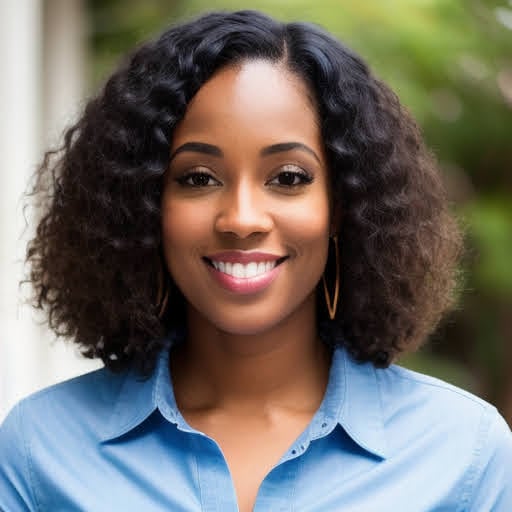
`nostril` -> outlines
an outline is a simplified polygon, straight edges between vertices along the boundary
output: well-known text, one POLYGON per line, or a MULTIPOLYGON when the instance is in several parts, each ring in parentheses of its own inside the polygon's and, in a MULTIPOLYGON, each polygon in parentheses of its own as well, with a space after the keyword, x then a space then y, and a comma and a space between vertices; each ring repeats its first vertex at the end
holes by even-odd
POLYGON ((218 215, 215 222, 215 229, 220 232, 225 233, 232 233, 240 238, 245 238, 253 234, 269 232, 272 228, 273 224, 271 217, 265 212, 252 212, 245 210, 246 211, 232 210, 223 212, 218 215))

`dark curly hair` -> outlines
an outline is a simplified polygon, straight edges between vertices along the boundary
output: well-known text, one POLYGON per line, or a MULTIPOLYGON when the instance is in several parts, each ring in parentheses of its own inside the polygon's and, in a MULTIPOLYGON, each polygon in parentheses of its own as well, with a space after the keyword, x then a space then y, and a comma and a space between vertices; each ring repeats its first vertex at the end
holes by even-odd
POLYGON ((185 300, 175 285, 170 281, 170 299, 164 316, 159 316, 157 301, 161 263, 161 194, 173 131, 196 92, 220 68, 256 58, 281 63, 307 83, 316 101, 329 167, 333 202, 342 207, 338 229, 341 251, 341 299, 335 320, 329 322, 325 307, 318 307, 319 332, 348 348, 356 358, 386 367, 401 351, 418 347, 453 302, 461 237, 448 208, 436 163, 425 147, 417 126, 392 91, 374 76, 357 55, 321 29, 308 23, 281 23, 257 11, 213 12, 167 30, 157 39, 140 46, 108 80, 100 93, 88 102, 79 121, 66 132, 62 149, 47 153, 37 173, 33 193, 42 212, 35 237, 29 242, 27 254, 36 306, 48 311, 49 325, 60 335, 74 339, 87 357, 99 357, 114 371, 133 363, 146 374, 152 368, 166 332, 180 327, 184 317, 185 300))

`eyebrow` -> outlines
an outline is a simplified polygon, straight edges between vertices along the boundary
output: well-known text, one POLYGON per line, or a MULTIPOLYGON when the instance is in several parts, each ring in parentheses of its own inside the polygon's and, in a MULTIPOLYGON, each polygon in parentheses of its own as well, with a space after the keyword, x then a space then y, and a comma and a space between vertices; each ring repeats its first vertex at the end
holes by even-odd
POLYGON ((178 154, 184 152, 193 152, 198 153, 205 154, 218 157, 222 157, 223 153, 221 149, 216 146, 210 144, 198 142, 187 142, 180 146, 172 153, 170 157, 170 161, 178 154))
MULTIPOLYGON (((204 154, 217 157, 223 157, 224 155, 222 151, 219 147, 207 143, 197 142, 187 142, 177 148, 172 154, 170 158, 170 162, 177 154, 184 152, 191 152, 204 154)), ((264 148, 260 152, 260 156, 268 156, 283 152, 287 152, 293 150, 300 150, 308 153, 314 157, 321 164, 319 157, 311 148, 304 144, 299 142, 287 142, 285 143, 277 143, 264 148)))
POLYGON ((311 148, 304 144, 297 142, 288 142, 286 143, 280 143, 269 146, 261 150, 261 155, 264 156, 272 155, 277 153, 290 151, 293 150, 299 150, 304 151, 310 154, 321 164, 320 160, 318 156, 311 148))

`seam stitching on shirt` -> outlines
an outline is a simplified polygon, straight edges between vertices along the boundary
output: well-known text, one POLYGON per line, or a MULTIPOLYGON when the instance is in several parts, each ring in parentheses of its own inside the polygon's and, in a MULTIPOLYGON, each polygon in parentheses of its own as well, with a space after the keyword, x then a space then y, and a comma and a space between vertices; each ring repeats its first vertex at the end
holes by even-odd
POLYGON ((201 485, 199 465, 197 454, 198 451, 196 446, 190 446, 191 442, 195 445, 197 441, 194 437, 190 438, 190 436, 187 440, 189 449, 192 449, 192 453, 194 458, 195 470, 195 476, 196 480, 199 490, 199 498, 201 509, 203 506, 203 493, 201 485))
POLYGON ((40 502, 37 495, 35 481, 33 464, 31 454, 31 447, 29 438, 24 433, 22 413, 22 410, 21 410, 23 403, 20 403, 20 407, 18 409, 18 420, 20 431, 21 438, 22 440, 25 453, 25 457, 28 470, 28 478, 29 488, 36 506, 36 510, 41 510, 40 502))
POLYGON ((292 483, 292 491, 290 494, 290 503, 291 505, 290 512, 294 512, 295 508, 295 501, 297 484, 301 473, 303 468, 304 462, 305 453, 303 453, 296 462, 298 463, 294 481, 292 483))
POLYGON ((492 409, 493 406, 485 402, 480 398, 476 396, 472 396, 471 393, 463 392, 463 390, 459 390, 454 386, 447 383, 444 385, 441 383, 431 382, 427 380, 420 379, 416 379, 407 375, 402 374, 400 371, 394 368, 389 368, 389 371, 392 371, 396 377, 406 380, 445 390, 451 392, 469 400, 481 406, 485 410, 492 409))
POLYGON ((342 367, 339 373, 341 373, 340 380, 342 379, 342 395, 340 401, 341 403, 337 406, 336 411, 330 412, 322 411, 322 418, 319 418, 314 428, 311 428, 309 438, 310 442, 326 437, 335 429, 337 425, 342 425, 342 421, 343 412, 346 406, 347 386, 347 363, 344 356, 341 360, 341 365, 342 367), (323 422, 331 423, 333 427, 326 431, 320 427, 323 422))
POLYGON ((492 420, 489 409, 484 409, 483 413, 482 413, 473 451, 473 462, 468 470, 468 474, 465 485, 463 487, 460 500, 461 505, 459 509, 461 512, 465 511, 470 502, 471 497, 474 495, 477 476, 481 473, 482 467, 482 461, 480 460, 484 446, 488 440, 492 425, 492 420))
POLYGON ((199 491, 201 510, 206 502, 210 506, 209 499, 205 499, 207 491, 205 491, 202 485, 200 474, 200 470, 199 465, 197 453, 200 453, 199 438, 195 436, 191 436, 193 437, 188 441, 193 443, 193 450, 197 474, 196 472, 199 491))

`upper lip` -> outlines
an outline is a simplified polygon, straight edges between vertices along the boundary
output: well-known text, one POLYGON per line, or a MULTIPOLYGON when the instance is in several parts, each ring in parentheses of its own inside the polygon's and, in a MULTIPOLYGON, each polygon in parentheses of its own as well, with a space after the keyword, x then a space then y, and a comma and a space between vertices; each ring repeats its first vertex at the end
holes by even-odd
POLYGON ((282 260, 286 258, 286 256, 284 256, 256 251, 225 251, 205 256, 206 259, 213 261, 223 262, 240 263, 245 264, 253 262, 267 262, 271 261, 282 260))

